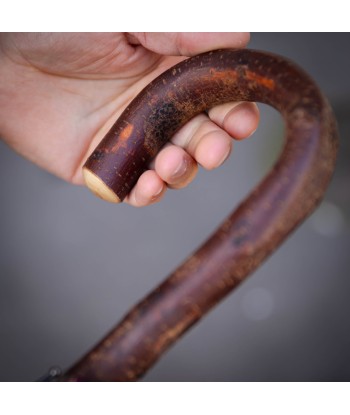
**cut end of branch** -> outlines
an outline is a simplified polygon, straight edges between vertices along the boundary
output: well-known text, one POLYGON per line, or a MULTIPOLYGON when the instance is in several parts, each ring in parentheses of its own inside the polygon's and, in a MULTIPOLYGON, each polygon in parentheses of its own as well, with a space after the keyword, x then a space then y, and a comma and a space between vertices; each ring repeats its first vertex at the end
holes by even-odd
POLYGON ((106 201, 113 203, 120 203, 121 201, 119 197, 95 174, 90 170, 84 166, 83 171, 83 175, 85 182, 86 186, 88 187, 90 191, 98 197, 106 201))

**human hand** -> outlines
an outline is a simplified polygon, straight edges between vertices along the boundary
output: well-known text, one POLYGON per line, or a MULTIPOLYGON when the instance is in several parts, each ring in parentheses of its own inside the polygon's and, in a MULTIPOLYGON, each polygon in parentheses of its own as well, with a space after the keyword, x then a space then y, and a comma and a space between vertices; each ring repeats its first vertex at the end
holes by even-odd
MULTIPOLYGON (((236 33, 40 33, 18 33, 14 34, 2 34, 0 40, 0 136, 16 151, 48 171, 72 183, 83 184, 82 165, 128 104, 151 80, 170 67, 186 57, 213 49, 245 46, 249 39, 249 35, 236 33)), ((232 146, 232 137, 239 140, 250 136, 257 127, 259 115, 256 105, 252 103, 231 103, 215 107, 206 114, 197 115, 178 131, 172 139, 159 153, 150 165, 150 170, 143 173, 125 201, 134 206, 145 206, 160 200, 167 187, 182 188, 192 181, 197 171, 197 163, 208 169, 217 168, 228 157, 232 146)))

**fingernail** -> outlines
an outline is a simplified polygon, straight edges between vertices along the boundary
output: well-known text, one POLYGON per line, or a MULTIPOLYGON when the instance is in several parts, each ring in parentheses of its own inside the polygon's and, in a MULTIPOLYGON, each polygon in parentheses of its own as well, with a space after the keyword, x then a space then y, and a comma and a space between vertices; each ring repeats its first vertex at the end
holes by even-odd
POLYGON ((229 157, 231 153, 232 149, 232 147, 230 147, 221 160, 218 164, 218 166, 221 166, 229 157))
POLYGON ((250 137, 256 132, 257 128, 255 128, 249 135, 248 134, 246 138, 249 138, 250 137))
POLYGON ((151 201, 153 201, 162 193, 164 186, 161 186, 157 192, 153 194, 152 198, 151 196, 151 201))
POLYGON ((185 157, 185 159, 183 159, 177 168, 172 175, 172 179, 177 179, 183 176, 184 176, 188 169, 188 162, 185 157))

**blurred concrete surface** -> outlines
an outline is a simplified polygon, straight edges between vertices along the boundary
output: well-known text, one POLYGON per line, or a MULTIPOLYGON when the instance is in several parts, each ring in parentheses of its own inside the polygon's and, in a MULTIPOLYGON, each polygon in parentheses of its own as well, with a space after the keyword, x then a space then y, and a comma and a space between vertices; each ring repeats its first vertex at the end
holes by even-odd
MULTIPOLYGON (((26 161, 0 143, 1 234, 0 243, 0 381, 33 381, 54 364, 66 369, 86 351, 120 319, 129 308, 157 284, 206 238, 270 167, 280 148, 283 128, 280 118, 273 109, 262 106, 261 124, 255 136, 246 142, 236 143, 234 153, 225 166, 214 172, 201 171, 196 181, 185 190, 169 192, 159 205, 139 210, 126 206, 112 206, 93 198, 87 190, 68 185, 26 161)), ((334 106, 340 127, 341 145, 336 174, 322 205, 264 265, 166 354, 143 380, 148 381, 350 381, 350 142, 350 74, 349 34, 264 34, 252 34, 250 47, 279 53, 297 62, 314 77, 334 106)))

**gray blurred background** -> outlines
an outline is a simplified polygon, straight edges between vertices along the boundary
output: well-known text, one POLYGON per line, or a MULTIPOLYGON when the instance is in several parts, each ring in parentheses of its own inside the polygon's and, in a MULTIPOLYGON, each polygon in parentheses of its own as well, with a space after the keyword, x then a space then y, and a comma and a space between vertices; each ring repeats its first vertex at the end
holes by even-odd
MULTIPOLYGON (((225 166, 214 172, 201 171, 196 181, 185 190, 169 192, 159 205, 141 209, 110 205, 95 198, 85 189, 69 185, 34 166, 0 143, 1 232, 0 247, 0 381, 34 381, 54 364, 66 369, 93 345, 120 319, 129 308, 156 285, 202 242, 269 169, 280 149, 283 127, 279 115, 271 108, 261 106, 261 125, 253 138, 236 144, 234 153, 225 166)), ((174 346, 145 377, 143 381, 350 381, 350 141, 350 71, 350 34, 253 34, 250 47, 271 51, 287 56, 298 63, 314 77, 332 103, 339 121, 341 144, 336 173, 322 205, 273 256, 230 296, 174 346)))

